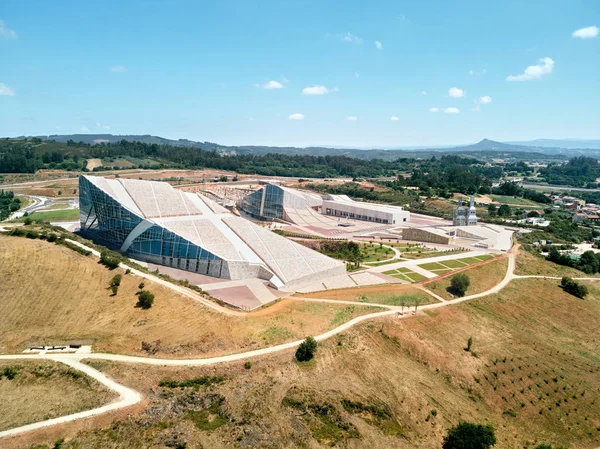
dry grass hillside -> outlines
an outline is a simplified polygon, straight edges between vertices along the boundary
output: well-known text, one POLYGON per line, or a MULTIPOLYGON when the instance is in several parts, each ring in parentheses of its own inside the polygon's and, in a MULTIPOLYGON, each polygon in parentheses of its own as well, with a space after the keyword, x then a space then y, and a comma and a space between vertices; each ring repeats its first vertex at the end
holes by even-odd
POLYGON ((195 356, 205 356, 252 349, 318 334, 341 324, 357 315, 373 311, 373 308, 283 300, 263 310, 241 317, 228 316, 210 309, 169 289, 145 280, 146 288, 156 294, 154 305, 149 311, 136 308, 138 285, 142 279, 132 275, 124 275, 117 296, 112 296, 108 287, 110 279, 121 270, 110 271, 98 263, 94 256, 85 257, 65 247, 38 240, 0 236, 0 317, 0 352, 20 351, 30 344, 53 343, 75 341, 93 343, 95 352, 101 351, 147 355, 141 349, 141 341, 150 342, 157 350, 155 356, 181 358, 195 356))
POLYGON ((111 401, 116 396, 94 380, 62 364, 45 361, 0 361, 0 427, 0 431, 51 418, 58 417, 101 406, 111 401))
POLYGON ((462 420, 493 424, 500 449, 532 448, 541 443, 567 446, 571 449, 591 449, 600 446, 600 419, 597 412, 600 401, 600 289, 590 282, 591 294, 583 301, 566 294, 552 280, 517 280, 500 294, 401 320, 390 318, 368 323, 320 344, 315 361, 301 366, 293 361, 291 351, 254 360, 248 369, 243 362, 204 368, 161 368, 96 361, 89 362, 124 383, 143 391, 150 401, 147 409, 137 416, 117 421, 108 428, 67 435, 64 448, 153 448, 173 447, 232 448, 318 448, 322 447, 363 448, 438 449, 448 427, 462 420), (197 378, 194 386, 158 386, 162 380, 183 381, 197 378), (472 353, 464 350, 469 335, 473 337, 472 353))
MULTIPOLYGON (((507 270, 508 258, 502 258, 480 266, 475 267, 470 269, 461 271, 469 277, 470 284, 465 295, 471 295, 487 291, 500 282, 505 276, 507 270)), ((448 291, 448 287, 450 287, 453 274, 440 279, 434 280, 431 282, 427 282, 424 286, 445 299, 450 300, 457 297, 448 291)))
POLYGON ((596 274, 590 275, 574 268, 563 266, 547 261, 543 258, 521 250, 516 260, 515 274, 522 275, 540 275, 558 277, 566 276, 571 277, 600 277, 600 274, 596 274))

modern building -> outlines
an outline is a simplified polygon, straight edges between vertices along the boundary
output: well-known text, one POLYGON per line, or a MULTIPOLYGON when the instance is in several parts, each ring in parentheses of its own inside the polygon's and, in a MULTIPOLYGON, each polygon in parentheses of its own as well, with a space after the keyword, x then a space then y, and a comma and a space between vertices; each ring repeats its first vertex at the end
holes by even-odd
MULTIPOLYGON (((244 197, 238 204, 240 209, 254 217, 265 219, 279 219, 294 223, 310 221, 319 221, 318 215, 326 215, 331 217, 366 221, 383 224, 398 224, 410 221, 410 213, 399 206, 386 205, 355 201, 344 195, 326 195, 324 199, 319 195, 274 184, 267 184, 262 188, 244 197)), ((321 222, 330 220, 321 216, 321 222)))
POLYGON ((347 218, 385 224, 398 224, 410 221, 410 213, 399 206, 396 206, 355 201, 345 195, 327 195, 323 201, 321 211, 325 215, 342 218, 347 218))
POLYGON ((181 191, 164 182, 82 176, 79 179, 81 232, 97 242, 126 254, 133 258, 195 273, 233 280, 256 278, 267 280, 276 288, 293 289, 302 285, 345 273, 345 264, 314 251, 263 228, 243 218, 235 216, 212 200, 200 194, 181 191))
POLYGON ((319 209, 322 204, 322 198, 318 195, 300 191, 275 184, 267 184, 258 190, 245 196, 238 204, 240 209, 254 217, 264 219, 279 219, 288 221, 292 221, 288 215, 288 211, 301 210, 309 208, 319 209))

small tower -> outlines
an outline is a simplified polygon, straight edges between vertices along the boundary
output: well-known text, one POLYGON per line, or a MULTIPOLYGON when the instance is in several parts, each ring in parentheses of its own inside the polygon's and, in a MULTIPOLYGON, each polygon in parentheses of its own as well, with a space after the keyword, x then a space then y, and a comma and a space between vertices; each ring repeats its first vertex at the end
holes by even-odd
POLYGON ((462 197, 458 197, 458 204, 455 210, 453 220, 453 224, 456 226, 465 226, 466 222, 465 211, 462 205, 462 197))
POLYGON ((477 225, 477 220, 475 204, 475 197, 471 195, 470 202, 470 206, 468 210, 467 225, 469 226, 473 226, 477 225))

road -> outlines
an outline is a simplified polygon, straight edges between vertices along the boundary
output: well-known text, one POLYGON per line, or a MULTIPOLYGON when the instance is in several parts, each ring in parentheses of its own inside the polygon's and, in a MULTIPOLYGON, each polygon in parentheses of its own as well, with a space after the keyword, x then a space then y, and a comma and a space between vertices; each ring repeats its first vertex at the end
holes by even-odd
MULTIPOLYGON (((104 353, 78 354, 26 354, 0 355, 0 360, 44 359, 66 364, 92 377, 119 395, 117 400, 106 405, 95 409, 31 424, 1 432, 0 438, 12 436, 42 428, 97 415, 133 405, 143 400, 141 394, 110 379, 106 375, 91 367, 81 362, 85 359, 105 360, 123 363, 132 363, 159 366, 206 366, 249 359, 295 348, 304 340, 295 341, 255 350, 208 358, 192 359, 163 359, 104 353)), ((295 298, 304 301, 344 303, 385 308, 386 310, 357 317, 327 332, 315 337, 316 341, 323 341, 348 330, 360 323, 370 320, 388 316, 396 316, 400 319, 404 319, 414 316, 415 312, 400 313, 401 307, 393 306, 346 301, 341 301, 313 298, 295 298)), ((513 250, 508 256, 508 264, 507 271, 501 282, 484 292, 479 293, 448 301, 439 298, 441 302, 419 306, 418 311, 440 308, 487 296, 499 292, 515 279, 530 278, 536 278, 556 280, 561 278, 548 276, 523 276, 514 274, 516 263, 516 254, 513 250)), ((600 281, 600 278, 583 277, 574 279, 600 281)), ((156 280, 152 277, 135 270, 136 274, 156 280)), ((207 306, 215 306, 209 302, 207 306)), ((421 288, 431 294, 426 288, 421 288)), ((226 314, 231 310, 225 309, 226 314)))

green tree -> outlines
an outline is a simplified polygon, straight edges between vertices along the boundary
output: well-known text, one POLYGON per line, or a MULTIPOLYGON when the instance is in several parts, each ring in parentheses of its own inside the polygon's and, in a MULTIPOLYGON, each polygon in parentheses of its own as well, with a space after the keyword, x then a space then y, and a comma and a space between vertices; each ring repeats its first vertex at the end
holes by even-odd
POLYGON ((472 345, 473 341, 472 336, 470 336, 467 342, 467 346, 465 350, 468 352, 471 350, 472 345))
POLYGON ((494 430, 491 425, 482 425, 465 422, 461 422, 456 426, 450 428, 444 439, 442 449, 488 449, 496 444, 496 439, 494 430))
POLYGON ((116 257, 110 254, 110 252, 106 251, 102 251, 101 254, 100 258, 100 262, 108 268, 110 269, 114 269, 118 267, 120 263, 119 259, 116 257))
POLYGON ((139 289, 142 290, 144 289, 145 285, 145 283, 144 282, 140 282, 138 286, 139 289))
POLYGON ((119 288, 119 285, 111 285, 111 289, 113 297, 114 296, 116 296, 119 288))
POLYGON ((308 361, 312 359, 317 348, 317 342, 313 337, 309 336, 303 342, 302 341, 298 347, 295 355, 296 359, 300 362, 308 361))
POLYGON ((497 214, 498 212, 498 216, 503 217, 510 217, 511 215, 511 211, 510 207, 506 204, 502 204, 499 208, 497 214))
POLYGON ((470 284, 470 279, 466 274, 462 273, 458 273, 451 278, 451 284, 449 290, 454 294, 458 296, 463 296, 467 290, 470 284))
POLYGON ((488 214, 493 217, 496 216, 497 212, 497 208, 495 204, 489 204, 488 207, 488 214))
POLYGON ((26 217, 24 221, 24 225, 27 225, 25 226, 31 225, 33 221, 30 217, 26 217))
POLYGON ((137 293, 138 297, 138 301, 136 305, 136 306, 146 310, 152 307, 155 297, 151 292, 146 290, 143 290, 137 293))
POLYGON ((47 241, 50 242, 55 242, 57 239, 57 234, 53 233, 49 233, 47 237, 47 241))
POLYGON ((109 285, 112 287, 115 286, 119 287, 122 279, 122 275, 120 274, 118 274, 114 276, 113 277, 110 281, 109 285))
POLYGON ((575 296, 582 299, 588 294, 588 290, 586 286, 577 282, 572 279, 568 277, 563 277, 561 281, 561 286, 565 292, 575 296))

